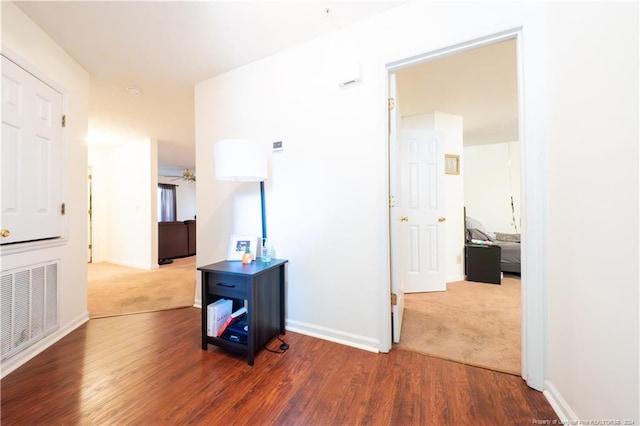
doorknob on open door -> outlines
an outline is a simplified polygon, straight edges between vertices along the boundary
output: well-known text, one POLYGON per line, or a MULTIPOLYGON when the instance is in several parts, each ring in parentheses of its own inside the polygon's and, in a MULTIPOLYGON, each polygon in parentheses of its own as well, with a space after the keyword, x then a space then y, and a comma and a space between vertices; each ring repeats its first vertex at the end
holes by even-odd
POLYGON ((400 219, 401 222, 408 222, 408 220, 409 220, 407 216, 401 216, 400 219))
POLYGON ((445 222, 446 220, 446 218, 444 217, 439 217, 438 220, 438 222, 445 222))

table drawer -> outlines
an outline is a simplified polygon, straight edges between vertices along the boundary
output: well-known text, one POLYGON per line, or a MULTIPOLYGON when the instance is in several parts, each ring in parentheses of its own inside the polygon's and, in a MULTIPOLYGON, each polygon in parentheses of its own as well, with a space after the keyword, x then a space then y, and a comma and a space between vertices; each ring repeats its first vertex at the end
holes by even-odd
POLYGON ((249 286, 247 278, 238 276, 215 273, 209 275, 209 286, 208 290, 209 294, 214 294, 227 297, 246 299, 249 292, 249 286))

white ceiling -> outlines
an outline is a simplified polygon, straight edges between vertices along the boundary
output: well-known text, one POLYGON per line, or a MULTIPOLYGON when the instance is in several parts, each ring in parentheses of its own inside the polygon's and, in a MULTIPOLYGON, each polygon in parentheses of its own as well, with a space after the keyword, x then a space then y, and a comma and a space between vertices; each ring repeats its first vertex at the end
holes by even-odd
POLYGON ((426 62, 397 72, 397 90, 399 107, 403 117, 437 111, 463 116, 463 138, 465 146, 518 141, 517 63, 515 38, 513 39, 426 62))
MULTIPOLYGON (((90 142, 95 143, 113 143, 150 138, 158 140, 159 169, 162 175, 179 176, 185 168, 195 169, 194 84, 400 5, 399 1, 227 1, 16 1, 16 5, 36 23, 72 57, 86 69, 91 77, 89 123, 90 142), (126 85, 142 88, 142 96, 133 96, 126 91, 126 85)), ((511 42, 482 48, 419 65, 400 72, 399 86, 402 113, 410 115, 437 110, 463 116, 465 144, 471 144, 517 140, 517 94, 515 66, 515 45, 511 42), (402 91, 408 84, 414 96, 403 96, 402 91)))
POLYGON ((401 4, 397 1, 285 1, 156 1, 152 2, 110 1, 15 1, 16 5, 38 25, 91 75, 89 123, 90 142, 95 143, 112 143, 149 138, 159 140, 159 168, 163 175, 179 175, 184 168, 195 167, 194 84, 291 47, 401 4), (142 96, 132 96, 124 88, 129 85, 142 88, 142 96))

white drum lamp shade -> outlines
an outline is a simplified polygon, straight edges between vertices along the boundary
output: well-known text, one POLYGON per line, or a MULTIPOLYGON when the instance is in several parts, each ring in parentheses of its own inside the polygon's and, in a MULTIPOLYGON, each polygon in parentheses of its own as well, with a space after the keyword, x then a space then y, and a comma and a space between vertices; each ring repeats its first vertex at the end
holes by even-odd
POLYGON ((261 213, 262 225, 262 238, 267 238, 264 182, 267 178, 267 162, 266 151, 257 143, 251 141, 240 139, 224 139, 215 143, 214 150, 214 159, 216 171, 216 178, 219 180, 237 182, 260 182, 261 213))
POLYGON ((214 149, 214 156, 216 172, 216 177, 218 180, 238 182, 261 182, 267 179, 267 160, 265 150, 256 142, 240 139, 224 139, 216 142, 214 149))

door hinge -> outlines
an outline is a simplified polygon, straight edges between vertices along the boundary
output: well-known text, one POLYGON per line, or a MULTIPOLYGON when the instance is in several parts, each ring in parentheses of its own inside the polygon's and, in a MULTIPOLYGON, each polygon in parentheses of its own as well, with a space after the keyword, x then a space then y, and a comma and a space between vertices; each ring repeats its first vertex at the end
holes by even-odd
POLYGON ((66 115, 62 115, 62 117, 61 124, 63 128, 66 127, 66 115))
POLYGON ((395 102, 394 98, 388 98, 388 109, 389 111, 393 110, 395 106, 395 102))
POLYGON ((397 305, 397 294, 395 293, 391 293, 391 305, 393 306, 397 305))
POLYGON ((66 211, 66 207, 65 203, 62 203, 61 206, 61 215, 65 215, 66 211))
POLYGON ((394 196, 390 196, 389 199, 389 208, 392 208, 396 206, 396 201, 394 196))
POLYGON ((90 243, 88 246, 88 249, 92 249, 92 245, 90 243))

